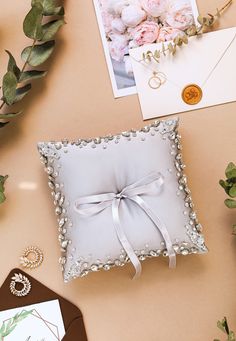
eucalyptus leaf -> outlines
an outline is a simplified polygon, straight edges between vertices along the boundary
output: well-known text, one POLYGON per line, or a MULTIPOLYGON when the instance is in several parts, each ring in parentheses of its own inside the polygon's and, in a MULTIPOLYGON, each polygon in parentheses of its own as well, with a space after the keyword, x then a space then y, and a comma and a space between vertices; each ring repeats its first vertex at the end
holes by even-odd
POLYGON ((193 36, 197 34, 197 29, 195 25, 192 25, 192 26, 188 28, 186 33, 187 33, 188 36, 193 36))
MULTIPOLYGON (((4 202, 6 198, 4 193, 5 187, 5 185, 4 187, 6 181, 8 177, 9 176, 0 176, 0 204, 4 202)), ((5 332, 6 325, 4 324, 3 324, 0 330, 1 333, 5 332)))
POLYGON ((35 45, 34 47, 30 46, 25 48, 22 52, 21 56, 24 62, 28 61, 29 65, 33 66, 37 66, 42 64, 43 63, 49 58, 53 51, 55 45, 55 41, 53 40, 52 40, 39 45, 35 45))
POLYGON ((226 333, 224 324, 224 320, 222 321, 218 321, 217 323, 217 327, 222 331, 225 333, 226 333))
POLYGON ((28 93, 31 89, 32 88, 31 84, 28 84, 22 87, 18 88, 17 87, 16 93, 16 97, 14 103, 15 103, 23 99, 28 93))
POLYGON ((228 340, 231 341, 235 341, 235 335, 233 331, 230 331, 229 333, 228 340))
POLYGON ((60 16, 64 15, 64 9, 62 6, 58 6, 56 1, 54 0, 32 0, 32 5, 36 4, 37 3, 41 3, 43 7, 43 15, 48 16, 58 15, 60 16))
POLYGON ((230 162, 227 167, 225 173, 227 178, 229 179, 236 178, 236 165, 232 162, 230 162))
POLYGON ((172 43, 169 43, 168 46, 169 51, 172 53, 173 53, 173 47, 172 43))
POLYGON ((6 126, 9 122, 0 122, 0 128, 2 128, 6 126))
POLYGON ((65 23, 66 22, 62 19, 58 19, 60 20, 54 20, 43 25, 42 30, 43 30, 43 34, 41 39, 39 40, 43 41, 47 41, 52 39, 58 31, 62 25, 63 26, 65 23))
POLYGON ((188 44, 188 38, 186 34, 185 34, 181 36, 182 40, 185 44, 188 44))
POLYGON ((28 14, 26 16, 23 25, 23 29, 26 36, 32 39, 41 39, 43 34, 42 29, 43 8, 42 4, 36 3, 35 3, 32 7, 28 14))
POLYGON ((158 59, 160 58, 160 51, 159 50, 155 50, 154 53, 155 58, 158 59))
POLYGON ((9 57, 9 58, 8 64, 7 71, 10 71, 14 73, 17 79, 19 79, 20 75, 21 72, 16 63, 15 59, 11 53, 9 52, 11 51, 5 50, 9 57))
POLYGON ((230 188, 229 193, 229 194, 232 198, 236 197, 236 184, 235 184, 230 188))
POLYGON ((236 208, 236 200, 231 199, 227 199, 225 200, 225 204, 228 208, 233 209, 231 208, 236 208))
POLYGON ((51 8, 49 7, 45 9, 44 8, 43 14, 46 16, 51 16, 55 15, 62 16, 65 14, 64 7, 60 6, 56 7, 53 8, 52 6, 51 8))
POLYGON ((43 7, 44 13, 44 15, 50 16, 53 15, 64 15, 64 8, 61 6, 57 6, 57 4, 55 0, 42 0, 43 7))
POLYGON ((0 204, 2 204, 6 199, 6 198, 3 192, 0 192, 0 204))
MULTIPOLYGON (((229 186, 227 182, 228 181, 225 181, 221 179, 219 182, 219 183, 223 189, 224 188, 226 190, 227 190, 229 186)), ((228 195, 228 192, 227 193, 228 195)))
POLYGON ((3 79, 3 83, 2 87, 3 91, 3 97, 5 101, 8 105, 12 105, 14 102, 16 95, 16 89, 18 81, 15 75, 12 71, 8 71, 4 76, 3 79))
POLYGON ((1 114, 0 117, 2 119, 7 119, 15 117, 21 114, 23 112, 21 111, 13 113, 9 113, 1 114))
POLYGON ((203 17, 199 15, 197 19, 197 20, 199 24, 203 25, 203 17))
POLYGON ((31 81, 32 80, 44 77, 47 73, 47 71, 43 71, 31 70, 32 71, 28 71, 22 72, 19 80, 21 82, 31 81))

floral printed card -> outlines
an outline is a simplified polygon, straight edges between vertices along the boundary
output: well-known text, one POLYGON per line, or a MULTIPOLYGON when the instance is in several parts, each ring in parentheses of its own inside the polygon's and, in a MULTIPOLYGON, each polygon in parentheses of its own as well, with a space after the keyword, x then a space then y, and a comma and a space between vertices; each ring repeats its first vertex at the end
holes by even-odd
POLYGON ((129 54, 129 49, 139 47, 148 44, 169 41, 186 30, 195 22, 198 15, 197 6, 195 0, 93 0, 95 7, 99 26, 107 63, 110 75, 114 96, 119 97, 137 93, 136 86, 129 54))
POLYGON ((65 334, 65 331, 59 302, 58 300, 50 301, 32 305, 8 310, 0 312, 0 341, 61 341, 65 334))

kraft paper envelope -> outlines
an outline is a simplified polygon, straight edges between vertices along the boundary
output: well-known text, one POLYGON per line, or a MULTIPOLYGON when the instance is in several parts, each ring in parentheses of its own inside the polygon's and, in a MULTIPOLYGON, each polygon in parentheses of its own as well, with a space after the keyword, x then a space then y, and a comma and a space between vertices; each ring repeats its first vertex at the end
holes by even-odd
POLYGON ((236 101, 236 88, 235 84, 236 76, 236 69, 235 65, 236 57, 236 27, 222 30, 214 32, 206 33, 198 37, 190 37, 188 45, 184 45, 178 49, 174 56, 168 54, 165 56, 161 55, 160 63, 153 62, 149 63, 138 62, 142 59, 143 52, 152 51, 162 48, 162 44, 152 44, 130 50, 131 57, 139 98, 144 119, 148 119, 197 109, 221 104, 229 102, 236 101), (196 84, 202 88, 203 94, 202 100, 197 105, 190 105, 185 103, 182 99, 182 91, 185 86, 191 84, 196 84), (167 81, 157 89, 153 89, 149 87, 148 82, 154 71, 164 72, 167 81))

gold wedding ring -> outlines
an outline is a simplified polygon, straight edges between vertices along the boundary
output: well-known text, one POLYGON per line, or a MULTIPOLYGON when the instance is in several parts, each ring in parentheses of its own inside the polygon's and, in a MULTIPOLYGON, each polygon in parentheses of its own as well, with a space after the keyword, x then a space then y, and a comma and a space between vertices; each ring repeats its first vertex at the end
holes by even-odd
POLYGON ((160 72, 153 72, 153 76, 150 78, 148 83, 149 87, 155 90, 159 88, 160 88, 160 86, 166 82, 166 77, 164 73, 160 72))
POLYGON ((185 103, 189 105, 194 105, 198 104, 201 100, 203 96, 203 94, 202 90, 199 85, 194 84, 190 84, 186 86, 185 87, 182 92, 182 98, 185 103))

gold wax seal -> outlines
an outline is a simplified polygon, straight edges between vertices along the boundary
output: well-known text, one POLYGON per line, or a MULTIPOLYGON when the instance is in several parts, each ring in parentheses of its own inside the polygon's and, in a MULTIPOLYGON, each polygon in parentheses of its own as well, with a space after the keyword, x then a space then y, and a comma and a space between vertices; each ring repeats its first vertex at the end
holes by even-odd
POLYGON ((198 85, 194 84, 189 84, 183 89, 182 94, 182 98, 185 103, 189 105, 194 105, 198 104, 201 101, 203 94, 202 90, 198 85))

